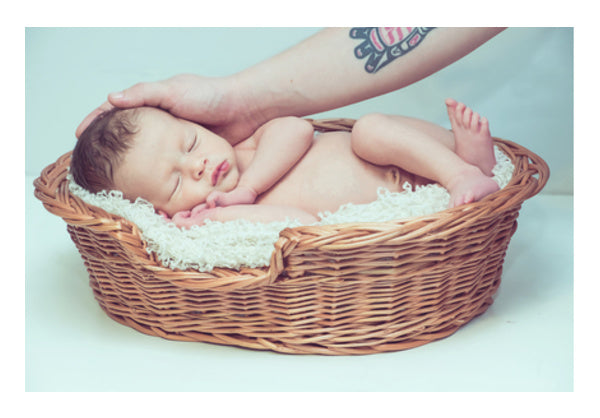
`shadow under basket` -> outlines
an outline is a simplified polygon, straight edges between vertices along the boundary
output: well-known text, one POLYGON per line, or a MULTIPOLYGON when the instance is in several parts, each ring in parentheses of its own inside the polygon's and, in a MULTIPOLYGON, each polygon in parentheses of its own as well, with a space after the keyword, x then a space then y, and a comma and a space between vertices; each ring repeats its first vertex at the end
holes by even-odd
MULTIPOLYGON (((426 216, 391 222, 309 226, 286 229, 281 232, 268 267, 236 270, 217 268, 205 274, 194 270, 175 271, 160 265, 155 254, 146 252, 147 245, 134 223, 83 202, 69 192, 67 177, 70 152, 46 168, 35 182, 35 195, 50 212, 64 219, 71 237, 84 259, 95 298, 110 318, 141 332, 173 340, 196 341, 299 354, 350 355, 402 350, 419 346, 448 336, 488 308, 500 283, 503 263, 509 242, 516 229, 518 213, 523 201, 537 194, 547 182, 549 171, 547 164, 538 156, 515 143, 494 138, 495 143, 512 161, 516 169, 508 185, 478 202, 426 216)), ((353 119, 311 121, 318 131, 351 130, 353 119)))

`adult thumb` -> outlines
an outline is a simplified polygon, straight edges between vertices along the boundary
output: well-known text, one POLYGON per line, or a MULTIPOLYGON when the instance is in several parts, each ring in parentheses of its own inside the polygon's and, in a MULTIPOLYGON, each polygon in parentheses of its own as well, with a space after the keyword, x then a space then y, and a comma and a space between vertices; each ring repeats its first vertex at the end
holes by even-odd
POLYGON ((128 108, 144 106, 148 106, 159 107, 168 110, 168 89, 164 84, 157 82, 144 83, 138 83, 124 90, 117 92, 113 92, 108 95, 108 100, 113 106, 121 108, 128 108))

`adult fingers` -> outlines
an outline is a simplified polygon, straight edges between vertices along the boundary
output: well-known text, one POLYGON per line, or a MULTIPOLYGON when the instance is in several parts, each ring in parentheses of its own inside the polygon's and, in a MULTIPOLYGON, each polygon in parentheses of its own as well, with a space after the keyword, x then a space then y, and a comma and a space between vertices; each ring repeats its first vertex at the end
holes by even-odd
POLYGON ((130 108, 144 106, 160 107, 166 110, 170 110, 173 101, 168 97, 169 89, 165 84, 158 82, 147 82, 142 83, 138 83, 122 91, 108 94, 108 101, 92 111, 80 124, 77 128, 75 135, 78 138, 91 122, 100 114, 115 107, 122 108, 130 108))
POLYGON ((142 82, 134 85, 122 91, 110 93, 108 97, 109 102, 116 107, 123 108, 128 108, 144 106, 149 106, 162 108, 168 111, 172 106, 172 99, 168 97, 169 89, 166 85, 160 82, 142 82))
POLYGON ((113 106, 108 102, 104 102, 102 105, 95 109, 89 114, 83 120, 76 129, 75 135, 78 139, 81 134, 96 117, 100 114, 113 108, 113 106))

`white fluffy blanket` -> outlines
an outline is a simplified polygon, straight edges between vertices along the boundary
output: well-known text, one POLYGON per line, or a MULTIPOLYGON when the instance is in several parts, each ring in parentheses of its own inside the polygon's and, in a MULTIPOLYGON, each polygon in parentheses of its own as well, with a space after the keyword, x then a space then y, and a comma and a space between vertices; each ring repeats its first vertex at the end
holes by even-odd
MULTIPOLYGON (((183 269, 191 268, 201 271, 209 271, 216 267, 236 269, 243 267, 262 267, 268 265, 280 231, 288 227, 295 227, 301 225, 297 220, 264 224, 241 220, 222 222, 209 221, 203 226, 195 226, 188 230, 179 229, 156 214, 152 205, 140 198, 134 203, 125 200, 120 192, 116 191, 93 194, 80 187, 71 180, 69 185, 71 192, 88 203, 120 216, 136 224, 148 246, 148 251, 155 252, 163 265, 173 269, 183 269)), ((432 214, 446 209, 449 202, 449 193, 437 184, 417 187, 414 191, 408 183, 404 185, 405 192, 393 193, 385 189, 378 190, 378 199, 372 203, 360 205, 346 204, 334 213, 321 213, 317 225, 336 224, 350 222, 382 222, 432 214)), ((496 148, 497 164, 493 171, 496 181, 502 189, 511 179, 515 167, 506 155, 496 148)))

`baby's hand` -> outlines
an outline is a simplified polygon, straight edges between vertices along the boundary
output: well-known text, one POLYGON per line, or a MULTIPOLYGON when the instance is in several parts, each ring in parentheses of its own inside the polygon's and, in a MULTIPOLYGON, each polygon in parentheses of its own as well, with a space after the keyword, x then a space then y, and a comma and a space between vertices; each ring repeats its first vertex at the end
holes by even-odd
POLYGON ((213 208, 217 206, 221 206, 223 207, 228 206, 254 203, 257 197, 257 193, 249 187, 242 186, 226 193, 218 191, 214 191, 209 194, 207 198, 206 204, 208 208, 213 208))
POLYGON ((178 227, 189 228, 194 225, 198 225, 200 226, 204 224, 205 220, 209 219, 213 211, 204 204, 200 204, 190 210, 177 212, 170 220, 172 222, 178 227))

